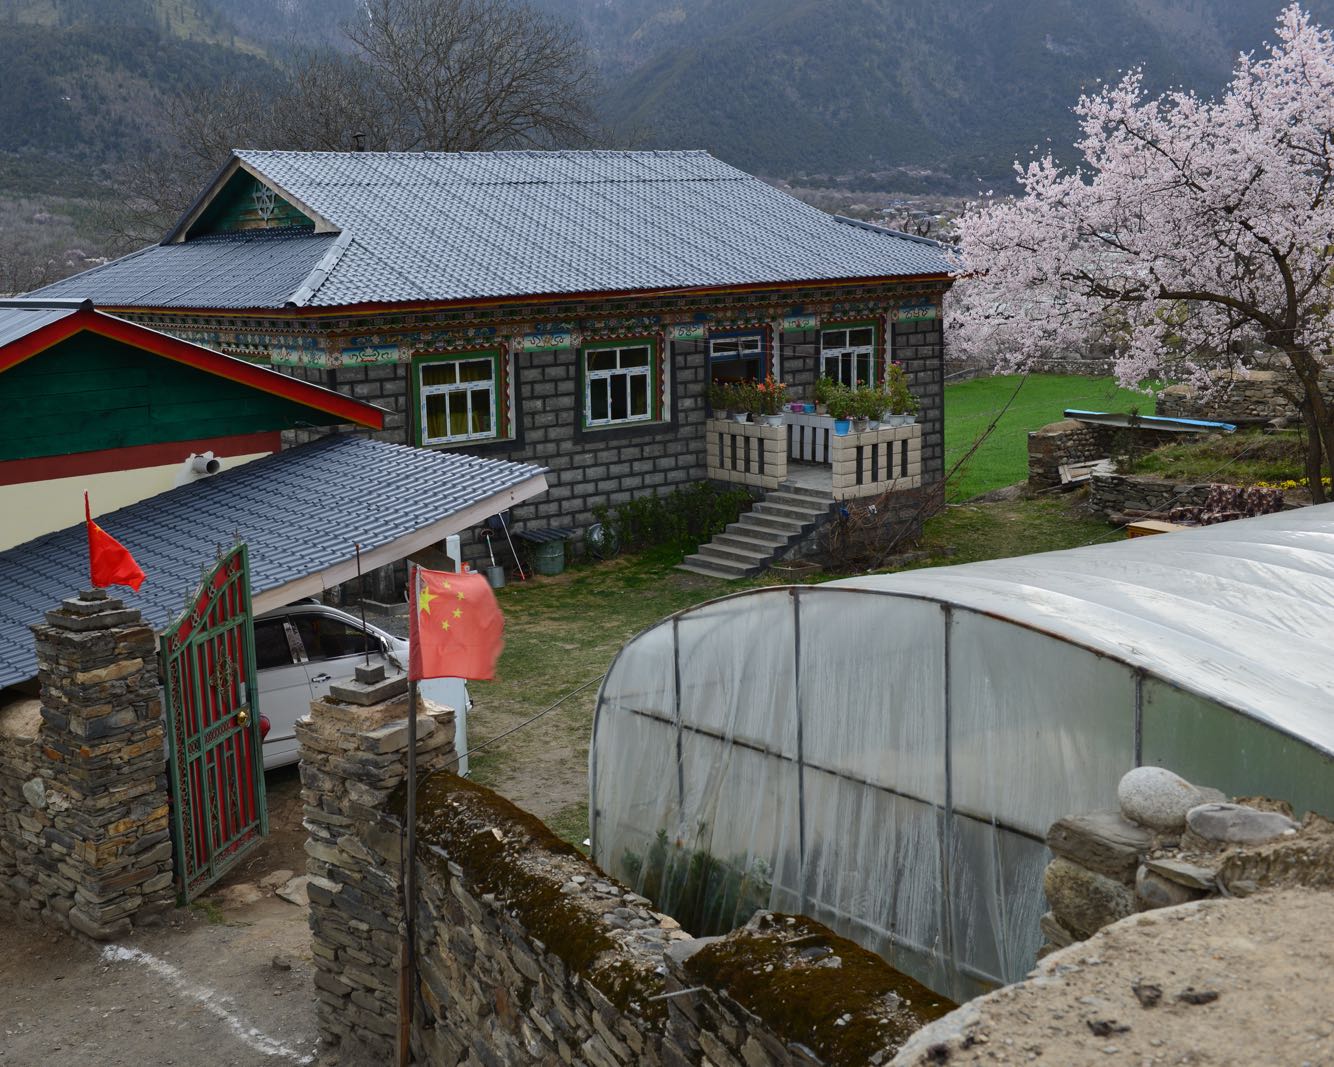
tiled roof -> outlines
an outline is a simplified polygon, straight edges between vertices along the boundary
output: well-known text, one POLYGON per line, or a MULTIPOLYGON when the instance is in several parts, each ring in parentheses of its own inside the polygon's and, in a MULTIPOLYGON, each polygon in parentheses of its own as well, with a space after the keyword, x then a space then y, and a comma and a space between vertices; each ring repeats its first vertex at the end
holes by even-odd
MULTIPOLYGON (((831 216, 701 151, 655 152, 337 153, 237 150, 236 158, 345 239, 317 272, 262 285, 274 307, 286 302, 323 307, 373 302, 449 301, 533 295, 641 291, 843 279, 949 274, 951 267, 940 244, 831 216)), ((236 244, 236 259, 217 251, 229 241, 208 237, 205 249, 199 238, 138 252, 139 292, 117 263, 59 283, 59 293, 84 295, 112 304, 241 307, 218 273, 239 270, 245 277, 233 284, 258 283, 264 242, 236 244), (115 298, 100 287, 130 282, 115 298)), ((299 242, 311 248, 330 236, 278 237, 273 243, 299 242)), ((176 233, 187 231, 189 215, 176 233)))
POLYGON ((313 234, 308 230, 250 231, 200 238, 178 245, 155 245, 40 289, 32 295, 42 298, 92 298, 97 304, 111 306, 176 307, 234 309, 282 307, 298 292, 336 242, 337 234, 313 234))
MULTIPOLYGON (((330 437, 239 466, 101 516, 96 521, 131 552, 147 576, 138 594, 118 586, 112 591, 159 629, 178 613, 219 547, 230 547, 237 536, 249 545, 252 591, 255 597, 351 561, 358 542, 364 557, 478 504, 494 501, 495 512, 511 506, 508 492, 524 485, 519 500, 541 488, 530 481, 544 473, 540 467, 446 452, 436 452, 354 437, 330 437)), ((27 627, 87 584, 88 563, 86 531, 82 523, 0 552, 0 688, 36 676, 33 638, 27 627)))

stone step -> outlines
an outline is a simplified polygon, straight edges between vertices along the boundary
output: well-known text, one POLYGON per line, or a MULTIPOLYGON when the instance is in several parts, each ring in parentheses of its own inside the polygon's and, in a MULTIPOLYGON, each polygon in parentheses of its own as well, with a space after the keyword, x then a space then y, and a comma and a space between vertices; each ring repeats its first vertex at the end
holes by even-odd
POLYGON ((769 503, 800 510, 813 515, 821 515, 835 503, 831 495, 818 496, 807 496, 788 492, 781 489, 768 493, 764 499, 764 503, 769 503))
POLYGON ((741 524, 749 527, 777 531, 791 537, 799 536, 815 523, 812 519, 803 520, 769 512, 759 512, 753 509, 741 519, 741 524))
POLYGON ((814 508, 798 504, 794 505, 784 501, 767 498, 752 507, 750 514, 769 515, 786 518, 804 524, 816 521, 828 508, 814 508))
POLYGON ((736 532, 726 531, 715 536, 711 543, 728 545, 772 553, 787 547, 789 539, 777 533, 770 535, 769 531, 744 526, 744 532, 736 532))
POLYGON ((829 503, 833 500, 831 488, 814 488, 790 482, 782 482, 776 493, 800 497, 829 503))
POLYGON ((777 549, 784 546, 750 546, 721 543, 717 539, 699 548, 698 556, 715 558, 720 562, 727 562, 762 568, 772 559, 777 549))
POLYGON ((688 557, 675 568, 712 578, 726 580, 732 580, 750 576, 754 571, 750 568, 737 565, 724 564, 697 554, 688 557))

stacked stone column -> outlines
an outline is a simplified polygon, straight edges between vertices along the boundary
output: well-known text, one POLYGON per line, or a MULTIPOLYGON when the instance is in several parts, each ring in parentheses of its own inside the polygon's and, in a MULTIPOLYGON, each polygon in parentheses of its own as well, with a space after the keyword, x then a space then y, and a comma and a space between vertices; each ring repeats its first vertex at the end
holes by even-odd
MULTIPOLYGON (((391 793, 407 779, 408 703, 404 677, 382 681, 371 671, 358 670, 358 680, 331 687, 329 699, 312 703, 310 716, 297 722, 307 844, 310 909, 319 1031, 326 1045, 337 1046, 340 1062, 391 1062, 396 1048, 399 973, 403 918, 400 893, 401 845, 398 827, 385 819, 391 793)), ((422 702, 417 722, 419 775, 454 764, 454 711, 422 702)))
POLYGON ((29 807, 17 820, 29 871, 20 908, 53 925, 71 928, 99 941, 119 937, 173 906, 173 875, 155 633, 138 612, 94 589, 47 613, 45 624, 34 625, 41 691, 41 718, 33 777, 22 786, 29 807))

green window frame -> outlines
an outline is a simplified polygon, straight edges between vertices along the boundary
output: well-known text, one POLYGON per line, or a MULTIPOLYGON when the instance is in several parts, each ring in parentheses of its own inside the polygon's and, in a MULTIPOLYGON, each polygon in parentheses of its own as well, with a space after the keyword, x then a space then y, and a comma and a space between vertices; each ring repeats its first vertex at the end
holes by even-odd
POLYGON ((580 369, 582 400, 582 424, 584 428, 593 429, 660 420, 661 403, 657 346, 651 338, 618 340, 586 346, 580 351, 580 369))
POLYGON ((477 351, 418 357, 412 363, 412 378, 417 444, 426 447, 490 440, 500 437, 503 409, 502 382, 499 351, 477 351))
POLYGON ((822 327, 820 337, 820 374, 854 387, 859 381, 867 385, 878 385, 877 334, 877 323, 865 321, 827 324, 822 327))

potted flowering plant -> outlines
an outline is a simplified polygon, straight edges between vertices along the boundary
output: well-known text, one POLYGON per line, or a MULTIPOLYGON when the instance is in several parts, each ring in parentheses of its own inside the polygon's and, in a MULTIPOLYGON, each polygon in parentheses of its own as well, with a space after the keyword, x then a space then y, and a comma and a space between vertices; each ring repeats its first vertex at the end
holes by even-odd
POLYGON ((764 423, 771 426, 781 426, 783 422, 781 414, 786 395, 787 387, 786 383, 776 380, 771 373, 755 386, 759 404, 759 413, 764 423))
POLYGON ((918 400, 908 387, 907 374, 900 362, 894 361, 889 367, 886 379, 885 394, 887 402, 886 413, 890 415, 888 425, 904 425, 914 421, 920 405, 918 400))
POLYGON ((828 413, 829 402, 835 391, 841 387, 837 381, 827 376, 822 376, 816 382, 813 393, 815 402, 816 413, 823 415, 828 413))
POLYGON ((872 386, 863 386, 854 391, 853 428, 855 432, 863 432, 871 428, 873 424, 879 420, 886 404, 886 397, 882 390, 872 386))
POLYGON ((849 431, 851 418, 856 406, 855 398, 853 390, 839 383, 832 383, 832 388, 827 393, 828 398, 826 402, 828 412, 834 419, 834 431, 836 435, 846 435, 849 431))
POLYGON ((761 407, 761 403, 758 391, 754 382, 740 382, 733 387, 734 391, 733 415, 737 422, 755 421, 753 417, 757 415, 761 407))
POLYGON ((735 402, 735 387, 730 383, 715 381, 708 386, 708 401, 714 417, 722 419, 728 419, 735 402))

